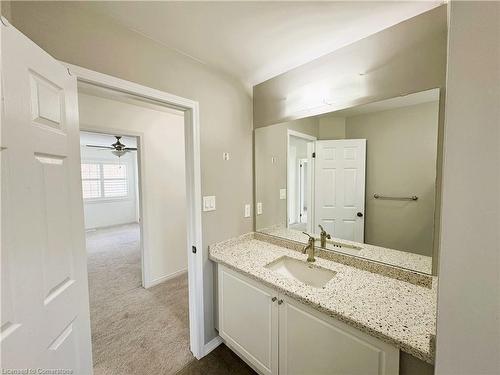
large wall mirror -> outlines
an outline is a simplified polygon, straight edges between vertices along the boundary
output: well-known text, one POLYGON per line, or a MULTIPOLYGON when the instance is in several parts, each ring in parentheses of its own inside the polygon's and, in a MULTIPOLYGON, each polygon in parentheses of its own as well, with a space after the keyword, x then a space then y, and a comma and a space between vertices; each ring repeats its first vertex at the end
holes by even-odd
POLYGON ((255 129, 255 163, 256 231, 305 243, 310 233, 319 239, 322 230, 328 233, 325 248, 426 273, 431 273, 436 234, 435 230, 439 123, 439 89, 433 89, 328 113, 255 129))

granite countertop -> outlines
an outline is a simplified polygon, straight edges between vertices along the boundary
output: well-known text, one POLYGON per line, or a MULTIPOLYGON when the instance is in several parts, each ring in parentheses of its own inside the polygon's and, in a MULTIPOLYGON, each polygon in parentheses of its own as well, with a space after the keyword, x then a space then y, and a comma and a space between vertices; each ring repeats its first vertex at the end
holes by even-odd
POLYGON ((255 239, 253 232, 240 237, 209 246, 209 259, 242 273, 273 288, 282 293, 384 341, 392 344, 404 351, 428 363, 434 363, 434 341, 436 326, 437 278, 433 277, 432 288, 427 288, 328 260, 317 258, 314 264, 338 272, 322 289, 315 288, 276 273, 265 266, 283 256, 287 256, 305 261, 308 256, 297 251, 255 239))
MULTIPOLYGON (((423 273, 431 274, 432 270, 432 257, 383 247, 336 238, 332 238, 331 240, 327 240, 327 249, 330 249, 352 255, 412 270, 423 273), (347 247, 339 248, 332 245, 336 242, 353 246, 354 248, 347 247)), ((309 237, 301 231, 281 226, 272 227, 260 229, 257 231, 267 234, 303 243, 307 243, 309 237)))

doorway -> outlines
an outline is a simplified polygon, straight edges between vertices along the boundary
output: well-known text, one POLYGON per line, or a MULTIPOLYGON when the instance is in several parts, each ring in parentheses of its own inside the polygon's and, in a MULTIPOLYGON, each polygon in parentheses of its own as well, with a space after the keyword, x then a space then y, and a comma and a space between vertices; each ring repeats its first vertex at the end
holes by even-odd
POLYGON ((129 372, 139 364, 142 371, 173 373, 193 360, 189 347, 188 275, 187 236, 186 165, 184 138, 184 113, 138 97, 84 83, 78 83, 78 96, 81 132, 82 178, 87 246, 91 326, 94 369, 96 373, 116 374, 129 372), (151 352, 159 355, 152 361, 151 352), (136 304, 130 304, 130 300, 137 300, 136 304))
POLYGON ((139 142, 138 137, 127 135, 123 133, 115 134, 100 132, 91 132, 80 130, 80 139, 82 194, 84 209, 84 219, 87 242, 88 270, 91 274, 91 268, 95 263, 93 258, 99 253, 101 257, 108 256, 110 264, 117 268, 127 268, 127 265, 138 265, 124 274, 133 280, 137 279, 139 285, 144 286, 143 258, 142 249, 142 229, 141 220, 142 202, 139 190, 141 174, 138 161, 140 158, 138 146, 139 142), (117 253, 126 247, 130 247, 135 250, 126 256, 118 256, 117 253))
POLYGON ((306 134, 291 130, 287 130, 287 228, 303 231, 309 230, 310 223, 312 216, 312 208, 310 205, 313 185, 311 169, 313 166, 312 154, 316 137, 306 134))

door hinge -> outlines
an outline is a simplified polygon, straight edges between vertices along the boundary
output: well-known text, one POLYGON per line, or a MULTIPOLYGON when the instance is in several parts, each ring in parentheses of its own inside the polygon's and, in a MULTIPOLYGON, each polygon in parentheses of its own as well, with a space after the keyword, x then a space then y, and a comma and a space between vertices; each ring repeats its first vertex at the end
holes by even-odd
POLYGON ((197 250, 196 246, 192 246, 192 253, 196 254, 197 250))
POLYGON ((312 154, 312 158, 315 158, 316 157, 316 153, 314 151, 312 154))

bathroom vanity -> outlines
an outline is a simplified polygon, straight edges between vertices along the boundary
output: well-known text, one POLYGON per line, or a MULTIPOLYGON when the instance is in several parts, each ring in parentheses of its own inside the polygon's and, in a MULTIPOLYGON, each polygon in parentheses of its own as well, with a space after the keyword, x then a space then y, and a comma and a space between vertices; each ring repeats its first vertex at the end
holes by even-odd
POLYGON ((258 233, 252 233, 211 246, 209 252, 210 259, 218 263, 218 327, 220 335, 228 346, 261 374, 398 374, 400 350, 429 363, 434 363, 433 340, 435 332, 436 278, 428 275, 429 283, 425 286, 384 275, 383 267, 379 272, 370 272, 344 262, 325 259, 320 251, 314 263, 308 263, 300 248, 285 240, 277 243, 275 239, 258 233))
POLYGON ((415 33, 411 24, 401 24, 402 28, 392 35, 380 33, 255 86, 253 91, 254 113, 254 232, 210 247, 209 258, 218 264, 218 331, 224 342, 261 374, 417 374, 432 373, 436 327, 437 274, 441 197, 444 91, 446 63, 446 24, 443 14, 426 20, 426 33, 415 33), (317 249, 315 260, 301 251, 304 247, 317 249))

